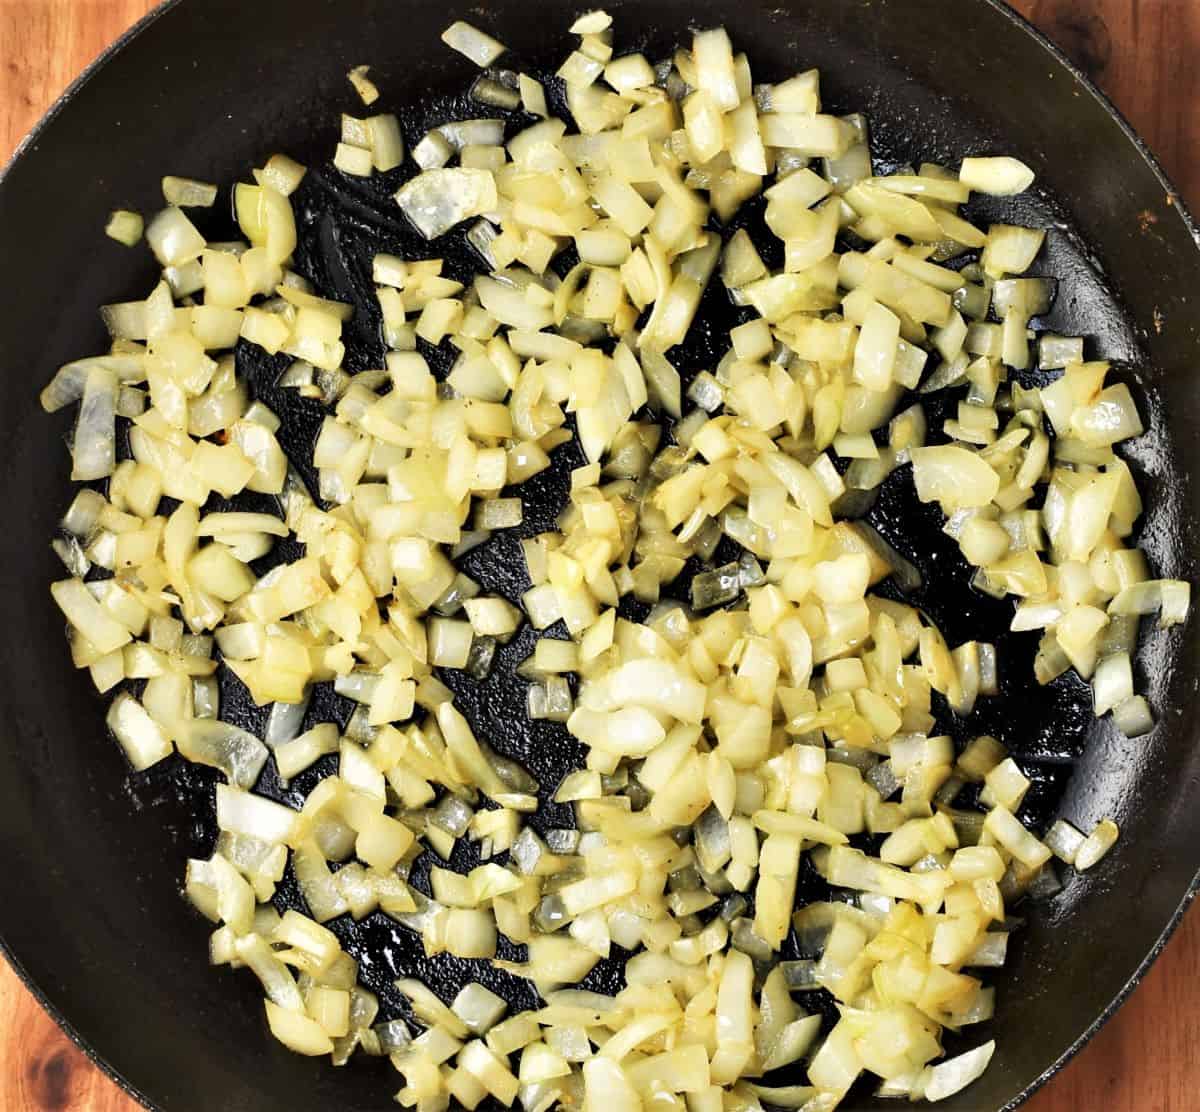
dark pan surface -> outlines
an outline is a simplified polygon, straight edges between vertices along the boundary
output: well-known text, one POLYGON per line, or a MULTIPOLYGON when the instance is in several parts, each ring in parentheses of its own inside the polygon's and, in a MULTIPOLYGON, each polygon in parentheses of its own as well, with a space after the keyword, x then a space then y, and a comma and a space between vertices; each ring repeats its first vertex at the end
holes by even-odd
MULTIPOLYGON (((0 381, 0 434, 13 519, 0 538, 0 616, 11 633, 0 645, 3 776, 0 780, 0 940, 69 1028, 143 1098, 166 1109, 385 1108, 400 1081, 387 1067, 361 1065, 340 1071, 292 1056, 267 1036, 254 979, 207 967, 205 926, 178 897, 183 858, 211 848, 213 775, 173 764, 132 779, 103 730, 101 704, 71 667, 45 583, 61 574, 46 544, 68 495, 61 430, 36 409, 36 391, 57 365, 103 347, 97 304, 144 295, 151 265, 99 236, 107 211, 118 202, 152 210, 163 171, 229 182, 277 148, 315 167, 296 203, 303 224, 298 266, 329 293, 361 304, 349 369, 378 365, 381 356, 360 249, 443 255, 460 272, 475 264, 454 234, 430 249, 408 230, 388 196, 407 171, 366 187, 321 167, 336 140, 336 112, 357 110, 344 72, 366 60, 412 143, 428 123, 482 112, 456 101, 475 71, 436 40, 449 18, 470 17, 505 41, 524 67, 551 68, 566 50, 573 9, 553 2, 502 0, 477 13, 424 2, 383 6, 312 0, 257 0, 246 35, 247 6, 223 0, 170 5, 68 99, 0 183, 0 273, 22 276, 9 286, 0 317, 6 373, 0 381)), ((1045 325, 1094 338, 1090 354, 1112 358, 1138 393, 1148 431, 1130 453, 1149 507, 1142 539, 1162 574, 1195 579, 1197 408, 1190 379, 1197 337, 1186 297, 1200 278, 1200 260, 1185 213, 1110 108, 1012 15, 982 0, 954 4, 955 36, 940 0, 878 0, 786 9, 720 0, 705 7, 704 25, 724 23, 765 81, 817 64, 832 111, 865 110, 881 165, 1001 151, 1022 157, 1040 172, 1037 191, 1012 203, 989 202, 974 215, 1049 226, 1048 248, 1034 271, 1060 278, 1060 295, 1045 325)), ((1000 636, 1005 698, 983 701, 970 721, 945 723, 959 739, 990 731, 1010 745, 1035 781, 1027 812, 1034 820, 1060 813, 1084 828, 1110 814, 1124 834, 1105 864, 1033 908, 1012 969, 999 982, 998 1019, 979 1037, 997 1037, 998 1053, 985 1079, 945 1107, 976 1110, 1006 1107, 1043 1078, 1124 993, 1189 897, 1200 856, 1195 728, 1186 710, 1197 686, 1195 622, 1180 633, 1146 635, 1139 675, 1162 722, 1152 735, 1132 742, 1090 720, 1087 688, 1064 678, 1044 692, 1028 680, 1033 643, 1000 636)), ((926 572, 926 589, 914 597, 955 641, 1002 632, 1009 608, 970 593, 955 547, 939 536, 935 513, 915 502, 906 475, 895 476, 870 518, 926 572)), ((493 678, 480 687, 460 682, 460 701, 480 736, 527 765, 550 792, 579 754, 560 728, 523 721, 523 683, 505 677, 530 648, 529 632, 501 652, 493 678)), ((336 927, 351 948, 371 957, 362 974, 392 1015, 401 1013, 391 979, 414 971, 449 992, 467 976, 486 980, 517 1005, 533 1001, 525 984, 445 957, 425 962, 411 937, 381 918, 336 927)), ((678 42, 694 11, 678 0, 612 4, 620 49, 644 48, 653 58, 678 42)), ((288 450, 301 466, 321 413, 273 390, 274 366, 244 350, 238 359, 262 398, 287 416, 288 450)), ((676 362, 686 374, 711 366, 736 315, 715 287, 676 362)), ((511 598, 525 586, 515 539, 503 536, 468 558, 466 571, 511 598)), ((550 527, 575 450, 565 446, 550 473, 524 486, 526 535, 550 527)), ((258 726, 263 714, 229 695, 224 712, 258 726)), ((314 700, 313 716, 347 713, 332 697, 314 700)), ((615 971, 599 968, 588 987, 611 986, 615 971)), ((309 789, 318 769, 293 783, 292 796, 309 789)), ((539 824, 568 822, 550 807, 539 824)), ((753 206, 738 220, 756 226, 753 206)))

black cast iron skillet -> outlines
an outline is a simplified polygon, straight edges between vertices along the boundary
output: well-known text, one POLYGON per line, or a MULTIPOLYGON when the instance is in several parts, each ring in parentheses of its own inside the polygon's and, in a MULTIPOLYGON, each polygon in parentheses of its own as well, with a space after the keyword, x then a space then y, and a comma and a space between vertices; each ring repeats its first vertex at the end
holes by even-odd
MULTIPOLYGON (((278 148, 320 167, 335 143, 336 111, 358 109, 344 77, 350 65, 370 61, 386 97, 380 108, 401 111, 410 144, 429 122, 480 112, 457 100, 475 71, 436 40, 450 18, 472 18, 507 42, 521 65, 551 69, 567 48, 573 6, 542 0, 500 0, 472 11, 429 1, 189 0, 160 9, 62 100, 0 181, 0 434, 5 525, 0 534, 0 850, 0 940, 41 999, 90 1053, 145 1103, 171 1110, 280 1110, 388 1108, 399 1078, 379 1063, 338 1070, 291 1055, 267 1036, 254 980, 206 965, 206 928, 178 895, 183 859, 211 848, 213 776, 175 764, 132 778, 103 730, 101 706, 84 675, 73 673, 46 583, 61 574, 46 544, 68 496, 63 418, 51 422, 36 409, 36 392, 58 364, 103 349, 97 304, 143 296, 153 269, 100 236, 106 214, 117 202, 153 210, 164 171, 230 182, 278 148)), ((1149 432, 1129 450, 1147 500, 1142 539, 1160 573, 1195 580, 1198 505, 1195 292, 1200 286, 1195 230, 1152 158, 1106 101, 1053 48, 1004 7, 986 0, 840 0, 837 4, 612 0, 620 45, 660 56, 694 23, 727 26, 763 81, 819 65, 832 111, 866 110, 881 165, 1001 151, 1021 156, 1040 174, 1032 196, 978 206, 973 215, 1049 226, 1048 248, 1034 270, 1062 280, 1047 327, 1089 337, 1092 353, 1113 359, 1137 391, 1149 432)), ((1200 758, 1192 702, 1199 681, 1196 622, 1170 635, 1147 632, 1136 669, 1161 722, 1152 734, 1132 742, 1090 719, 1086 687, 1064 678, 1043 692, 1028 680, 1032 643, 1003 635, 1008 609, 969 592, 962 562, 898 475, 870 518, 923 566, 927 586, 915 596, 955 641, 980 634, 1000 639, 1006 691, 967 722, 943 721, 959 739, 987 731, 1007 742, 1036 782, 1025 815, 1039 822, 1060 813, 1085 829, 1108 814, 1122 825, 1122 840, 1101 866, 1020 912, 1030 919, 998 988, 997 1018, 966 1041, 995 1036, 999 1050, 985 1078, 945 1106, 957 1110, 1011 1109, 1060 1066, 1131 990, 1190 900, 1200 859, 1200 758)), ((381 354, 360 259, 377 248, 430 254, 403 225, 383 188, 349 186, 333 170, 316 169, 298 200, 303 232, 297 264, 328 292, 361 304, 349 366, 377 365, 381 354)), ((523 722, 521 685, 507 677, 529 642, 506 649, 494 679, 477 689, 460 683, 460 699, 481 735, 526 763, 549 791, 579 754, 560 731, 523 722)), ((518 1004, 532 1002, 529 988, 443 959, 425 962, 411 938, 381 919, 337 925, 390 1014, 402 1014, 390 980, 414 970, 440 989, 479 975, 518 1004)), ((274 366, 241 351, 242 368, 264 400, 288 413, 288 447, 301 466, 320 410, 289 404, 272 386, 274 366)), ((711 365, 736 314, 715 288, 677 361, 687 374, 711 365)), ((564 448, 551 475, 526 489, 526 533, 548 528, 573 456, 564 448)), ((509 595, 522 587, 511 537, 473 556, 468 571, 509 595)), ((453 235, 435 248, 460 275, 475 264, 453 235)), ((263 716, 227 691, 226 713, 253 727, 263 716)), ((344 715, 346 708, 323 696, 312 713, 344 715)), ((587 984, 612 987, 615 971, 601 968, 587 984)), ((875 1107, 867 1090, 847 1106, 875 1107)), ((268 771, 262 790, 282 796, 268 771)), ((810 876, 801 898, 821 894, 810 876)), ((757 229, 753 206, 740 220, 757 229)))

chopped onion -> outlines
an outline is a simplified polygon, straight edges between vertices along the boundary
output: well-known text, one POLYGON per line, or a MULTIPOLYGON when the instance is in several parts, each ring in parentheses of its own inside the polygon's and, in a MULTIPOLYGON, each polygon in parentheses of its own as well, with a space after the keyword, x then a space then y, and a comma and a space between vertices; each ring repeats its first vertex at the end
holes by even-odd
POLYGON ((1114 653, 1100 661, 1093 675, 1093 693, 1094 713, 1099 717, 1123 703, 1134 696, 1132 669, 1128 653, 1114 653))
POLYGON ((401 208, 426 239, 433 239, 465 220, 491 211, 496 207, 497 197, 494 179, 488 171, 463 169, 428 169, 409 181, 395 196, 401 208))
POLYGON ((1142 695, 1134 695, 1116 706, 1113 711, 1113 720, 1122 733, 1131 738, 1139 737, 1151 731, 1155 724, 1153 715, 1147 702, 1142 695))
POLYGON ((179 724, 177 740, 181 752, 188 760, 221 769, 233 784, 244 789, 252 787, 268 757, 268 750, 256 737, 225 722, 207 719, 193 719, 179 724))
POLYGON ((216 792, 217 812, 217 825, 222 831, 252 836, 273 844, 288 841, 295 829, 298 816, 295 812, 262 797, 230 787, 218 784, 216 792))
POLYGON ((501 43, 466 22, 456 21, 443 32, 441 38, 444 43, 465 56, 481 68, 486 68, 494 63, 506 49, 501 43))
POLYGON ((109 369, 94 365, 87 373, 83 388, 72 455, 73 459, 72 478, 78 481, 100 479, 112 474, 115 466, 116 440, 115 422, 118 385, 116 375, 109 369))
POLYGON ((104 232, 111 238, 129 247, 135 246, 142 238, 144 230, 144 219, 139 213, 127 210, 115 210, 110 216, 104 232))
POLYGON ((999 490, 999 477, 979 456, 963 448, 951 446, 913 448, 911 455, 918 496, 922 501, 938 501, 948 512, 960 508, 987 505, 999 490))
POLYGON ((503 143, 504 123, 503 119, 474 119, 443 124, 435 130, 444 137, 453 151, 460 153, 468 146, 499 146, 503 143))
POLYGON ((1119 835, 1118 827, 1111 820, 1105 819, 1096 826, 1093 830, 1080 844, 1075 852, 1074 867, 1081 872, 1093 867, 1115 844, 1119 835))
POLYGON ((379 90, 367 75, 370 69, 369 65, 362 65, 352 68, 347 74, 347 78, 364 104, 369 106, 379 99, 379 90))
POLYGON ((447 138, 439 131, 435 130, 426 133, 414 147, 412 151, 414 160, 424 171, 444 166, 453 157, 454 150, 447 138))
POLYGON ((507 1009, 506 1002, 481 984, 473 982, 464 986, 456 996, 451 1006, 451 1011, 460 1018, 469 1031, 476 1035, 483 1035, 499 1021, 507 1009))
POLYGON ((520 92, 490 77, 483 75, 476 80, 471 89, 471 98, 479 102, 494 107, 505 109, 514 109, 521 105, 522 100, 520 92))
POLYGON ((995 1050, 995 1041, 989 1041, 974 1049, 950 1059, 931 1068, 924 1083, 923 1092, 925 1099, 932 1102, 945 1099, 960 1091, 983 1074, 987 1067, 995 1050))
POLYGON ((999 196, 1008 196, 1023 192, 1033 183, 1035 175, 1031 169, 1019 160, 1009 157, 977 157, 963 159, 958 179, 972 190, 999 196))
POLYGON ((1080 847, 1085 841, 1085 836, 1065 820, 1057 820, 1047 833, 1043 840, 1046 846, 1060 859, 1068 864, 1074 864, 1076 856, 1080 847))
POLYGON ((269 1026, 273 1035, 288 1048, 299 1054, 310 1056, 324 1055, 333 1052, 333 1044, 325 1030, 313 1020, 280 1007, 270 1000, 266 1000, 265 1004, 269 1026))
POLYGON ((122 746, 135 771, 142 771, 169 756, 174 750, 167 735, 160 726, 133 697, 122 692, 114 700, 110 707, 107 719, 108 726, 122 746))
POLYGON ((147 242, 162 266, 179 266, 199 257, 205 245, 204 238, 178 207, 168 207, 160 212, 147 226, 145 234, 147 242))
POLYGON ((167 176, 162 179, 162 192, 167 204, 182 207, 210 207, 215 203, 218 191, 217 186, 212 184, 179 177, 167 176))
MULTIPOLYGON (((983 1073, 993 1044, 939 1063, 943 1033, 992 1018, 995 993, 966 969, 1003 967, 1017 898, 1052 899, 1062 885, 1052 858, 1094 868, 1118 836, 1108 819, 1086 837, 1060 819, 1042 839, 1016 817, 1032 783, 997 740, 932 734, 942 700, 958 717, 1001 690, 993 643, 950 643, 922 612, 889 596, 923 586, 916 565, 859 519, 908 462, 919 500, 937 502, 981 592, 1015 599, 1013 631, 1040 631, 1034 678, 1045 684, 1071 667, 1092 685, 1094 709, 1133 737, 1154 725, 1132 677, 1140 616, 1156 612, 1164 628, 1187 620, 1189 584, 1157 577, 1130 538, 1146 507, 1115 446, 1143 431, 1136 396, 1074 337, 1039 336, 1040 388, 1023 387, 1033 320, 1051 308, 1056 280, 1028 276, 1046 232, 1000 223, 981 231, 958 212, 973 190, 1008 196, 1032 185, 1032 170, 1008 157, 874 174, 865 118, 824 113, 817 70, 755 87, 749 59, 716 27, 662 60, 615 52, 609 15, 591 11, 572 24, 579 41, 558 70, 572 123, 551 116, 545 88, 529 76, 496 69, 475 76, 469 98, 538 120, 450 119, 422 136, 396 204, 426 241, 461 225, 482 269, 409 251, 369 259, 387 365, 362 369, 362 320, 291 267, 313 231, 291 205, 306 168, 278 154, 233 191, 243 241, 209 244, 181 207, 213 204, 217 187, 172 177, 145 236, 164 273, 146 298, 103 307, 112 350, 59 368, 40 398, 46 411, 81 403, 71 447, 76 480, 108 482, 75 497, 53 546, 72 576, 53 585, 75 662, 112 701, 107 722, 137 772, 171 754, 219 769, 215 854, 187 864, 185 894, 214 925, 209 959, 257 975, 274 1035, 301 1054, 388 1055, 404 1080, 397 1100, 420 1110, 520 1101, 522 1107, 734 1103, 831 1110, 864 1072, 878 1076, 880 1095, 943 1100, 983 1073), (422 1032, 380 1015, 380 1001, 356 983, 372 954, 346 951, 326 922, 381 913, 419 935, 427 957, 484 962, 531 982, 545 1006, 504 1019, 505 1002, 473 979, 448 1003, 415 978, 397 982, 422 1032), (569 735, 584 755, 550 794, 463 716, 462 691, 516 661, 534 731, 553 747, 569 735), (282 358, 275 384, 324 409, 311 454, 313 493, 288 462, 294 419, 253 399, 233 350, 241 339, 282 358), (716 266, 740 316, 705 371, 678 362, 716 266), (556 449, 579 453, 553 527, 516 487, 549 468, 556 449), (520 609, 457 560, 486 543, 493 563, 520 539, 520 609), (267 712, 263 740, 219 716, 231 674, 267 712), (627 961, 613 996, 577 987, 616 946, 627 961), (759 213, 783 249, 761 253, 745 227, 726 238, 713 229, 759 213), (832 888, 828 900, 794 906, 803 859, 832 888), (299 811, 252 791, 270 754, 278 777, 299 811), (830 1031, 792 998, 821 989, 840 1015, 830 1031), (307 913, 271 906, 289 864, 307 913), (805 1058, 805 1084, 758 1083, 805 1058), (959 391, 933 410, 903 400, 911 392, 959 391), (321 689, 352 707, 343 729, 321 689), (483 863, 462 870, 462 838, 483 863), (245 492, 279 497, 278 516, 245 492)), ((334 166, 360 178, 401 168, 406 153, 397 116, 342 117, 334 166)), ((505 48, 468 24, 454 23, 443 40, 484 68, 505 48)), ((141 218, 117 212, 108 232, 134 243, 141 218)), ((361 65, 347 76, 365 104, 379 96, 361 65)))
POLYGON ((264 738, 266 745, 272 749, 291 741, 299 735, 301 726, 308 708, 307 698, 298 703, 273 702, 268 718, 264 738))

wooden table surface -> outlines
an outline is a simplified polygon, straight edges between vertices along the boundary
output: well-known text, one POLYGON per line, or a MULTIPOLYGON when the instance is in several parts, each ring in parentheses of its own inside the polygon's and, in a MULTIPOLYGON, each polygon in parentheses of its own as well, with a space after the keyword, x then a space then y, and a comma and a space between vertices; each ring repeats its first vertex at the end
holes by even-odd
MULTIPOLYGON (((1158 155, 1195 212, 1200 207, 1200 0, 1018 0, 1015 6, 1041 27, 1106 90, 1158 155)), ((1087 1048, 1025 1107, 1031 1112, 1190 1112, 1200 1106, 1200 912, 1193 910, 1133 997, 1087 1048)), ((0 0, 0 160, 4 159, 59 93, 104 47, 153 6, 152 0, 0 0)), ((5 963, 0 964, 0 1112, 135 1112, 140 1107, 89 1062, 48 1017, 5 963)))

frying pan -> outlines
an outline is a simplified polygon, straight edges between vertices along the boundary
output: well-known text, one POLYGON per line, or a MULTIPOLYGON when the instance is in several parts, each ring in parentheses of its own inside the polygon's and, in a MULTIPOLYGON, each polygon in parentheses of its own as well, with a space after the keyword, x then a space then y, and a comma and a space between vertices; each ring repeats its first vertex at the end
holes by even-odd
MULTIPOLYGON (((427 123, 478 112, 460 99, 474 70, 436 41, 449 18, 472 18, 506 42, 522 65, 546 68, 563 55, 573 8, 550 0, 497 0, 471 12, 430 0, 385 4, 339 0, 187 0, 157 10, 66 95, 28 142, 0 182, 0 332, 6 373, 0 379, 0 435, 6 526, 0 533, 0 758, 0 939, 13 962, 68 1031, 138 1098, 164 1110, 382 1109, 399 1083, 386 1065, 362 1062, 342 1070, 291 1055, 267 1035, 254 979, 207 966, 205 926, 179 896, 183 858, 212 848, 214 775, 172 763, 133 778, 102 729, 102 705, 70 663, 46 584, 61 575, 46 544, 70 493, 58 424, 38 412, 35 393, 59 364, 103 348, 96 305, 144 295, 153 269, 99 236, 107 212, 119 202, 152 211, 164 171, 230 182, 277 148, 319 167, 333 148, 336 111, 355 111, 345 70, 367 60, 412 143, 427 123)), ((621 46, 661 56, 696 21, 727 26, 763 81, 818 65, 832 111, 865 110, 881 166, 1003 151, 1025 159, 1040 175, 1031 196, 977 204, 973 216, 1047 226, 1051 234, 1035 271, 1060 278, 1060 294, 1044 325, 1083 336, 1136 388, 1148 432, 1128 452, 1147 503, 1141 539, 1160 574, 1195 580, 1200 408, 1193 383, 1200 259, 1194 226, 1150 155, 1097 91, 1023 21, 992 0, 847 0, 834 4, 748 0, 611 0, 621 46)), ((984 1078, 945 1105, 954 1110, 1012 1108, 1057 1069, 1119 1004, 1157 953, 1193 894, 1200 857, 1200 749, 1191 702, 1200 683, 1197 625, 1144 635, 1136 672, 1160 719, 1152 734, 1132 741, 1090 718, 1086 687, 1065 677, 1042 691, 1029 682, 1030 643, 1002 636, 1007 608, 970 593, 962 561, 903 483, 892 483, 870 513, 875 525, 922 566, 927 584, 915 600, 941 622, 952 643, 968 635, 1000 638, 1005 690, 967 722, 944 721, 959 739, 986 731, 1002 737, 1035 780, 1026 817, 1065 816, 1085 830, 1104 815, 1118 820, 1123 837, 1102 865, 1019 911, 1029 920, 998 983, 997 1019, 970 1036, 997 1038, 997 1056, 984 1078)), ((351 190, 333 171, 316 171, 304 188, 299 266, 330 293, 363 303, 363 323, 350 347, 353 370, 379 360, 356 252, 382 247, 428 255, 377 189, 351 190)), ((579 756, 562 731, 525 721, 511 665, 530 649, 526 641, 509 647, 486 685, 458 685, 466 714, 499 751, 527 762, 547 792, 579 756)), ((411 936, 374 917, 359 927, 336 925, 389 1014, 404 1014, 390 980, 413 971, 443 990, 471 975, 493 984, 516 1005, 530 1002, 529 989, 446 960, 424 961, 411 936)), ((273 366, 239 353, 257 394, 286 413, 290 450, 300 464, 319 415, 273 390, 273 366)), ((711 364, 735 313, 714 289, 677 361, 688 374, 711 364)), ((528 533, 548 527, 572 457, 564 451, 551 473, 525 488, 528 533)), ((467 570, 504 594, 521 589, 513 539, 476 554, 467 570)), ((460 274, 473 262, 453 235, 434 249, 460 274)), ((224 714, 261 727, 261 714, 226 691, 224 714)), ((344 716, 346 708, 321 695, 310 714, 344 716)), ((589 984, 612 987, 616 972, 601 968, 589 984)), ((848 1107, 877 1108, 866 1089, 848 1107)), ((262 790, 284 795, 266 772, 262 790)), ((821 894, 810 876, 801 897, 821 894)))

